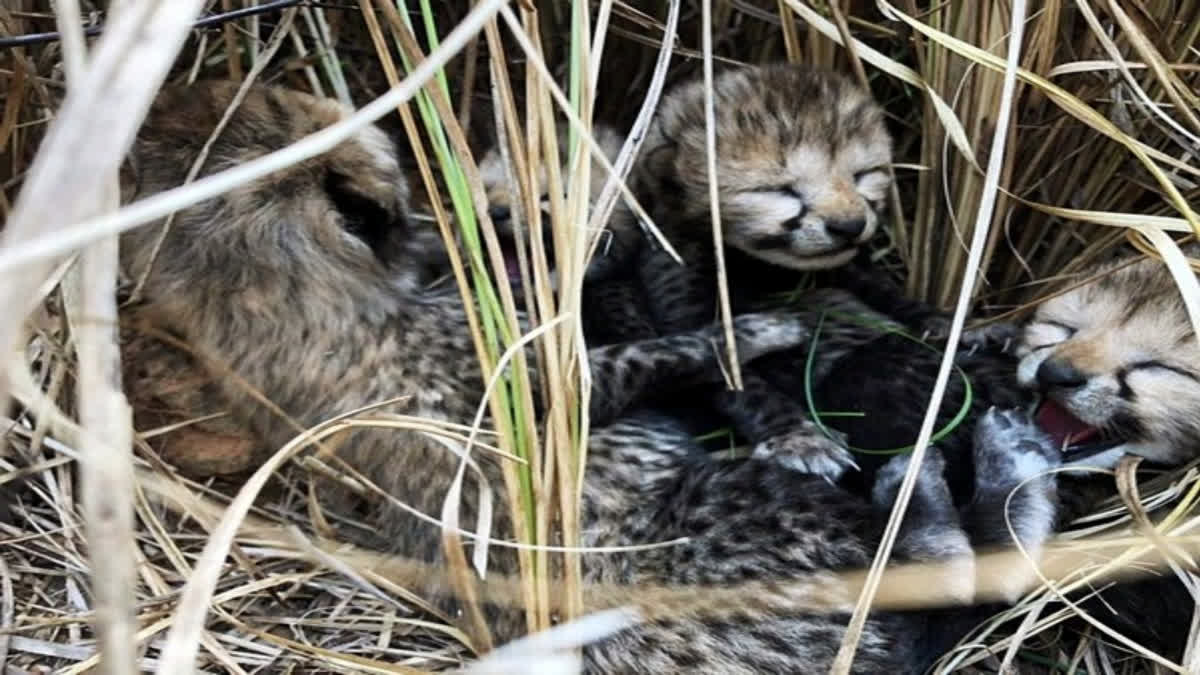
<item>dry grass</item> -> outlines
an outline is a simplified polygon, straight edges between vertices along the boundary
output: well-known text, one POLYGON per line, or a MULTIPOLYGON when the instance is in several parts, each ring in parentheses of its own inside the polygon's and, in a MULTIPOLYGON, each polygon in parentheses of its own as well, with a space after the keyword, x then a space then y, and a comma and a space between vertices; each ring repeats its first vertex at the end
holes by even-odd
MULTIPOLYGON (((965 316, 1010 315, 1065 283, 1127 241, 1167 260, 1200 326, 1200 287, 1166 232, 1200 231, 1195 205, 1200 197, 1200 1, 990 3, 986 2, 702 0, 484 3, 364 0, 314 4, 241 0, 124 3, 131 13, 158 7, 156 30, 125 33, 105 2, 56 2, 17 0, 0 7, 0 41, 62 30, 62 40, 19 40, 0 49, 0 210, 4 215, 0 294, 11 318, 32 312, 25 332, 17 320, 0 324, 0 344, 26 347, 10 367, 10 390, 21 403, 8 413, 0 479, 8 512, 0 527, 0 672, 82 671, 96 666, 95 645, 104 643, 108 671, 179 672, 199 654, 207 672, 404 672, 457 667, 491 640, 478 620, 466 633, 450 628, 416 596, 423 572, 329 545, 302 474, 283 458, 250 483, 188 481, 144 442, 158 430, 138 429, 130 458, 121 395, 96 376, 112 365, 112 235, 329 147, 352 128, 377 118, 412 147, 414 184, 426 187, 426 209, 447 239, 465 242, 453 270, 463 294, 480 302, 471 324, 484 373, 497 372, 516 341, 515 303, 507 284, 492 284, 500 255, 470 154, 497 136, 506 137, 533 243, 522 262, 543 390, 563 404, 536 426, 528 381, 489 388, 487 404, 497 431, 486 443, 517 458, 494 498, 521 523, 522 571, 510 586, 534 629, 577 615, 601 593, 578 582, 578 554, 546 547, 576 542, 578 482, 588 424, 586 361, 579 359, 579 287, 598 229, 552 227, 559 291, 550 292, 541 228, 586 220, 591 120, 643 127, 664 87, 724 65, 786 59, 846 69, 868 84, 888 109, 898 141, 893 218, 876 256, 911 293, 965 316), (124 148, 164 74, 175 82, 211 76, 279 83, 352 102, 364 109, 354 119, 269 157, 114 213, 106 191, 124 148), (541 217, 530 173, 543 156, 557 156, 554 120, 571 119, 575 165, 564 175, 551 170, 551 214, 541 217), (206 15, 238 11, 236 18, 189 31, 188 4, 206 15), (564 561, 568 584, 562 592, 540 574, 554 556, 564 561), (73 12, 106 30, 85 43, 73 12), (1025 29, 1020 49, 1012 52, 1012 11, 1025 29), (71 268, 62 255, 85 250, 71 268)), ((1052 583, 1030 593, 995 631, 985 630, 946 663, 960 669, 1128 673, 1181 669, 1097 626, 1083 635, 1063 622, 1081 613, 1058 595, 1130 566, 1149 551, 1190 546, 1200 473, 1188 468, 1139 487, 1154 520, 1139 509, 1129 467, 1122 468, 1108 523, 1084 524, 1059 539, 1072 564, 1045 562, 1052 583), (1119 551, 1102 554, 1087 534, 1116 537, 1119 551)), ((644 588, 639 612, 716 610, 746 589, 668 597, 644 588)), ((854 577, 835 601, 885 607, 898 586, 887 579, 854 577)), ((567 632, 496 654, 499 673, 551 645, 576 645, 583 634, 567 632)), ((625 190, 614 180, 591 217, 596 226, 625 190)), ((584 627, 597 635, 632 617, 618 612, 584 627)), ((446 574, 470 575, 471 561, 462 553, 446 574)), ((1187 555, 1175 555, 1175 573, 1196 569, 1187 555)), ((452 548, 480 533, 447 533, 452 548)), ((1200 651, 1192 648, 1183 663, 1195 671, 1200 651)), ((423 425, 429 433, 475 436, 423 425)), ((626 174, 631 151, 616 164, 626 174)))

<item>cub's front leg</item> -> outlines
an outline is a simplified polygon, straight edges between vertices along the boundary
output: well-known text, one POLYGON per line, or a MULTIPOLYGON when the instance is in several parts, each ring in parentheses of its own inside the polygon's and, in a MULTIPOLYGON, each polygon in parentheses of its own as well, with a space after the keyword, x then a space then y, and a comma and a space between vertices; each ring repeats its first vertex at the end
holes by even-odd
MULTIPOLYGON (((666 392, 700 384, 720 382, 723 377, 720 358, 726 353, 724 329, 719 323, 704 328, 680 334, 589 349, 588 355, 593 381, 590 410, 592 422, 599 425, 612 420, 637 403, 666 392)), ((749 313, 736 317, 733 323, 737 351, 740 362, 748 362, 763 355, 801 345, 809 339, 810 332, 802 316, 792 313, 749 313)))
POLYGON ((772 459, 795 470, 820 476, 832 482, 837 480, 849 468, 858 468, 845 445, 844 435, 832 429, 824 430, 810 419, 801 402, 779 391, 751 368, 742 372, 743 390, 722 390, 714 396, 714 405, 733 422, 735 429, 753 445, 753 457, 772 459))

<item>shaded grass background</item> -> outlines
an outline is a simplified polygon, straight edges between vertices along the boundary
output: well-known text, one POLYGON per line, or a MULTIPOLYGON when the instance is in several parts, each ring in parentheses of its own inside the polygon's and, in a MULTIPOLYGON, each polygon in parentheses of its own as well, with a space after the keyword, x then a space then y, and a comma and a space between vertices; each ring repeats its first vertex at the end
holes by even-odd
MULTIPOLYGON (((949 308, 960 284, 992 128, 1002 75, 889 15, 886 2, 713 1, 713 51, 717 67, 786 59, 846 70, 864 79, 885 106, 897 141, 895 210, 875 252, 881 264, 914 296, 949 308), (922 82, 949 104, 972 153, 965 158, 926 93, 848 52, 794 11, 797 5, 920 76, 922 82)), ((1081 220, 1118 222, 1121 214, 1164 216, 1176 228, 1185 228, 1186 209, 1126 146, 1069 111, 1042 86, 1019 85, 982 278, 973 295, 982 316, 1022 308, 1126 243, 1130 230, 1081 220)), ((1122 3, 1050 0, 1032 7, 1020 67, 1060 87, 1149 152, 1184 204, 1196 204, 1200 191, 1198 98, 1200 90, 1200 1, 1122 3)), ((443 36, 473 4, 456 0, 425 4, 413 0, 399 11, 411 19, 409 42, 380 2, 301 3, 275 56, 262 59, 268 39, 281 21, 283 7, 194 30, 169 78, 245 77, 259 65, 259 80, 336 97, 361 107, 396 82, 385 65, 390 55, 402 76, 417 49, 430 50, 429 26, 443 36), (377 14, 375 29, 363 12, 377 14)), ((49 655, 64 663, 83 657, 57 653, 67 642, 86 636, 86 548, 80 538, 75 477, 36 414, 28 416, 29 432, 11 433, 5 483, 21 484, 0 548, 16 557, 2 577, 17 580, 5 621, 16 668, 26 669, 49 655)), ((319 633, 292 631, 296 643, 368 653, 376 665, 407 659, 423 669, 454 661, 473 640, 435 627, 377 599, 341 578, 274 551, 240 552, 223 587, 250 589, 264 567, 311 575, 287 597, 254 587, 238 610, 215 616, 205 655, 230 673, 260 667, 308 667, 322 658, 292 643, 267 650, 245 621, 290 612, 295 619, 334 606, 319 633), (397 615, 421 637, 395 634, 397 615)), ((501 22, 491 36, 478 38, 446 68, 440 110, 428 89, 412 122, 394 114, 382 122, 402 144, 431 153, 425 171, 438 187, 423 209, 436 220, 435 202, 454 215, 456 229, 476 218, 469 173, 444 135, 458 127, 476 155, 497 136, 495 119, 516 115, 546 123, 553 108, 510 29, 501 22), (490 73, 503 71, 512 85, 497 84, 513 101, 509 110, 493 102, 490 73)), ((652 82, 651 72, 664 34, 667 2, 645 2, 579 3, 543 1, 514 6, 550 71, 571 98, 576 115, 628 128, 652 82), (580 46, 602 7, 609 12, 604 51, 598 57, 580 46), (601 59, 593 108, 579 75, 586 60, 601 59)), ((537 438, 526 421, 532 403, 519 387, 493 400, 492 415, 501 421, 500 448, 542 462, 508 481, 508 506, 532 524, 522 540, 548 543, 554 524, 569 520, 571 483, 549 477, 578 461, 576 445, 586 426, 563 405, 546 438, 537 438), (546 489, 532 497, 535 480, 546 489)), ((7 217, 46 124, 63 93, 63 46, 51 40, 0 50, 0 211, 7 217)), ((177 563, 203 543, 191 518, 159 526, 166 516, 145 503, 139 507, 140 544, 159 577, 142 576, 148 600, 139 608, 144 627, 187 575, 177 563)), ((921 24, 1000 56, 1009 20, 1006 3, 923 3, 907 0, 890 5, 921 24)), ((52 396, 67 390, 75 372, 60 300, 55 295, 35 316, 34 367, 52 396)), ((1145 667, 1099 640, 1079 640, 1050 626, 1025 637, 1044 662, 1085 664, 1087 672, 1145 667)), ((480 358, 493 363, 514 336, 497 337, 513 305, 479 285, 488 265, 486 221, 469 252, 475 294, 496 298, 483 303, 480 358)), ((700 75, 700 2, 685 1, 667 84, 700 75)), ((561 325, 538 344, 541 363, 559 364, 553 379, 573 405, 579 397, 571 325, 561 325)), ((48 2, 19 0, 0 7, 0 39, 57 30, 48 2)), ((524 590, 532 626, 548 624, 550 587, 531 569, 550 563, 545 553, 525 561, 524 590)), ((564 176, 566 198, 543 225, 579 221, 585 175, 564 176)), ((308 524, 302 487, 283 482, 273 517, 308 524)), ((209 15, 251 8, 251 0, 218 0, 207 7, 209 15)), ((107 2, 82 3, 86 20, 97 26, 106 20, 107 2)), ((575 260, 580 241, 557 240, 557 260, 575 260)), ((570 307, 578 285, 567 284, 550 303, 570 307)), ((139 459, 154 466, 155 455, 140 446, 139 459)), ((553 150, 536 146, 525 163, 553 150)), ((509 129, 529 134, 536 126, 522 123, 509 129)), ((544 309, 534 313, 542 324, 555 314, 544 309)))

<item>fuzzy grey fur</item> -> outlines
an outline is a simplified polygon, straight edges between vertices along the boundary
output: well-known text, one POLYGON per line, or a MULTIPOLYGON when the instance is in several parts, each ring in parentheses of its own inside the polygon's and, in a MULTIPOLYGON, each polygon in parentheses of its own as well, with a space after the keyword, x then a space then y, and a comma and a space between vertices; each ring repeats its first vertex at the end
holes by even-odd
MULTIPOLYGON (((150 270, 146 292, 152 311, 165 327, 182 335, 207 358, 225 364, 242 379, 221 379, 222 393, 237 416, 269 447, 278 447, 305 427, 372 402, 405 396, 397 410, 436 419, 469 422, 483 385, 458 296, 422 292, 422 271, 435 251, 424 250, 407 223, 407 190, 388 140, 369 128, 325 155, 180 212, 150 270), (259 403, 243 382, 281 408, 290 421, 259 403)), ((643 544, 687 535, 688 543, 645 552, 584 557, 588 580, 730 586, 746 581, 786 580, 807 572, 861 567, 878 541, 879 513, 888 505, 858 498, 817 477, 762 458, 717 462, 703 453, 682 421, 637 407, 645 396, 718 377, 719 330, 710 325, 670 336, 594 349, 587 354, 597 383, 582 509, 586 545, 643 544)), ((719 616, 682 616, 627 631, 585 650, 588 672, 824 672, 840 638, 845 617, 810 614, 752 600, 719 616)), ((235 90, 232 83, 213 83, 163 93, 132 152, 137 175, 127 194, 146 195, 177 184, 235 90)), ((337 452, 392 496, 428 513, 438 513, 458 457, 418 433, 361 429, 340 439, 337 452)), ((254 89, 217 143, 206 170, 212 172, 273 150, 348 114, 338 104, 279 89, 254 89)), ((899 556, 920 559, 965 556, 963 530, 946 506, 938 471, 925 471, 899 556)), ((926 628, 919 616, 887 615, 870 620, 856 667, 858 672, 901 672, 929 658, 913 649, 912 637, 926 628)), ((801 344, 810 336, 804 317, 792 314, 747 314, 736 319, 738 346, 745 360, 801 344)), ((425 560, 439 561, 439 530, 376 503, 369 511, 380 529, 377 544, 425 560)), ((122 256, 135 275, 146 270, 160 230, 149 226, 122 236, 122 256)), ((981 423, 977 453, 1008 453, 1013 440, 988 418, 981 423)), ((522 632, 520 617, 493 612, 493 630, 502 642, 522 632)), ((997 461, 996 486, 1015 484, 1018 465, 997 461)), ((513 571, 513 556, 493 548, 492 569, 513 571)), ((467 489, 462 526, 472 527, 479 507, 467 489)), ((486 477, 499 484, 497 466, 480 454, 486 477)), ((508 538, 512 530, 501 514, 493 533, 508 538)))

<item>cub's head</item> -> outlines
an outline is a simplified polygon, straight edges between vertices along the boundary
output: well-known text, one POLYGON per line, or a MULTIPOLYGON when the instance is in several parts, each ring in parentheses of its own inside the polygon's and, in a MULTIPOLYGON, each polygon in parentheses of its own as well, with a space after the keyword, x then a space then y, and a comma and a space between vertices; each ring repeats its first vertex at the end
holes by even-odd
POLYGON ((1083 465, 1112 467, 1126 452, 1165 464, 1180 464, 1200 453, 1200 348, 1178 289, 1162 261, 1148 259, 1117 267, 1100 279, 1042 303, 1026 325, 1018 347, 1020 384, 1039 390, 1045 397, 1037 415, 1040 426, 1065 447, 1064 461, 1083 465))
MULTIPOLYGON (((355 303, 415 288, 427 257, 437 255, 432 239, 417 231, 409 216, 409 188, 397 160, 397 150, 383 132, 370 126, 326 153, 263 177, 178 212, 159 250, 155 250, 162 228, 154 225, 138 228, 122 236, 122 256, 132 276, 139 276, 153 259, 146 292, 151 298, 181 304, 203 297, 245 301, 265 314, 295 305, 295 298, 305 296, 309 302, 355 303)), ((127 202, 180 185, 236 92, 236 82, 213 81, 161 92, 143 126, 122 175, 123 198, 127 202)), ((290 90, 254 86, 211 148, 200 175, 215 173, 268 154, 346 117, 352 111, 339 103, 290 90)))
MULTIPOLYGON (((520 210, 518 190, 510 178, 510 171, 499 148, 493 147, 487 151, 478 165, 488 201, 490 216, 495 226, 505 253, 510 281, 517 282, 519 277, 515 247, 516 231, 520 210)), ((631 212, 625 206, 623 200, 618 199, 588 270, 588 278, 597 278, 618 265, 640 235, 631 212)), ((542 213, 544 242, 548 255, 553 253, 551 225, 548 219, 550 212, 549 178, 545 164, 536 167, 536 183, 534 187, 538 192, 538 207, 542 213)), ((611 127, 601 124, 594 124, 591 131, 593 139, 610 163, 615 163, 625 138, 611 127)), ((598 198, 610 175, 593 156, 589 173, 589 202, 598 198)), ((569 163, 569 126, 561 123, 557 129, 557 143, 560 154, 559 168, 564 185, 568 179, 569 163)))
MULTIPOLYGON (((776 64, 729 71, 714 79, 716 157, 720 215, 726 243, 767 262, 794 269, 820 269, 841 265, 853 259, 856 247, 870 238, 876 229, 890 184, 891 143, 882 111, 868 93, 838 73, 814 71, 799 65, 776 64)), ((710 227, 705 135, 705 93, 702 81, 680 86, 664 98, 641 154, 637 177, 639 197, 653 202, 655 219, 687 227, 710 227)))

